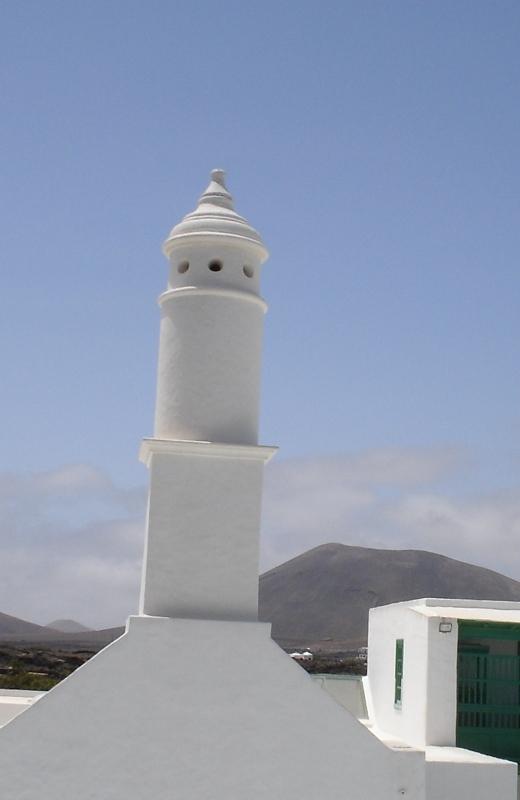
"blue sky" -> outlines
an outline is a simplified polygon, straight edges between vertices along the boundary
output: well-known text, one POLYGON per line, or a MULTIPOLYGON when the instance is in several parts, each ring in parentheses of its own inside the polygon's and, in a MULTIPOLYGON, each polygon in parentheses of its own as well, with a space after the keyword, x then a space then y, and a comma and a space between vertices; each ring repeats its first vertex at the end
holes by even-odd
MULTIPOLYGON (((127 557, 126 599, 135 591, 146 472, 136 458, 140 438, 152 431, 158 325, 157 296, 165 284, 167 269, 159 248, 170 227, 194 205, 212 167, 224 167, 238 207, 262 233, 271 252, 262 288, 271 309, 266 319, 261 441, 281 445, 280 460, 267 483, 264 531, 264 567, 331 538, 355 544, 424 547, 504 570, 520 580, 520 561, 510 561, 520 530, 519 288, 520 6, 507 0, 289 3, 96 1, 85 3, 4 2, 0 10, 0 89, 2 100, 0 196, 2 427, 0 492, 6 499, 0 529, 4 570, 18 570, 18 580, 0 591, 0 610, 43 620, 46 613, 82 615, 81 598, 64 585, 77 568, 76 584, 89 592, 88 561, 108 596, 109 579, 127 557), (312 532, 302 533, 300 480, 317 490, 312 532), (53 601, 44 596, 47 563, 66 549, 71 558, 53 578, 53 601), (117 532, 128 523, 132 544, 126 552, 117 532), (356 491, 377 486, 375 506, 356 491), (344 501, 354 492, 358 505, 352 519, 344 501), (336 494, 319 493, 341 476, 336 494), (113 555, 112 572, 103 578, 109 548, 113 555), (278 494, 284 479, 295 491, 278 494), (411 463, 423 478, 409 476, 411 463)), ((132 603, 124 598, 116 609, 92 611, 92 625, 114 621, 132 603)))

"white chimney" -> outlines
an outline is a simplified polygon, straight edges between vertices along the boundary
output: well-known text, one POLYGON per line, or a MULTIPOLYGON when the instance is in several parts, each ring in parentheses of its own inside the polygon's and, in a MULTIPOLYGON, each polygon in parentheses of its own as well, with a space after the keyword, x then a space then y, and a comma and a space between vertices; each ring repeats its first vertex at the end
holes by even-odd
POLYGON ((170 232, 163 249, 171 264, 167 289, 160 297, 161 321, 157 394, 154 438, 144 440, 140 457, 150 467, 150 490, 140 614, 205 619, 252 620, 257 618, 259 535, 263 466, 276 449, 257 446, 263 319, 267 307, 259 292, 261 266, 269 255, 258 233, 235 210, 221 170, 214 170, 195 211, 188 215, 170 232))

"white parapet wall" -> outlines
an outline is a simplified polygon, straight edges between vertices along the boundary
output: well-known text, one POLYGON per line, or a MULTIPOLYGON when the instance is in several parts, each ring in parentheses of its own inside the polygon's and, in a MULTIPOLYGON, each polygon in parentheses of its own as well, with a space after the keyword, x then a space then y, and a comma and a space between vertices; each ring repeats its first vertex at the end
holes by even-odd
POLYGON ((426 800, 445 800, 453 798, 464 800, 517 800, 517 765, 467 750, 459 748, 435 747, 428 747, 425 752, 426 760, 426 800))
POLYGON ((364 695, 363 680, 361 676, 355 675, 331 674, 311 674, 311 679, 325 691, 344 708, 352 714, 358 719, 367 719, 368 714, 364 695))

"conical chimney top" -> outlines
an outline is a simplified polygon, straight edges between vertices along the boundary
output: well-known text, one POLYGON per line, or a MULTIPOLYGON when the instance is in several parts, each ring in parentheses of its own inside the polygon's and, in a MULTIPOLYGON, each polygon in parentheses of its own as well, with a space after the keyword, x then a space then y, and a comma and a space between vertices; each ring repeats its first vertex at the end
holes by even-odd
POLYGON ((215 169, 211 171, 211 177, 209 185, 199 199, 199 205, 206 204, 216 205, 233 210, 233 199, 225 185, 225 171, 221 169, 215 169))
POLYGON ((163 251, 168 258, 179 244, 185 245, 192 237, 213 236, 226 237, 232 242, 260 249, 260 259, 262 263, 267 258, 268 252, 258 232, 250 225, 248 221, 234 210, 233 199, 225 184, 225 172, 221 169, 214 169, 211 173, 209 184, 200 197, 197 208, 192 212, 185 216, 183 220, 172 229, 163 246, 163 251))

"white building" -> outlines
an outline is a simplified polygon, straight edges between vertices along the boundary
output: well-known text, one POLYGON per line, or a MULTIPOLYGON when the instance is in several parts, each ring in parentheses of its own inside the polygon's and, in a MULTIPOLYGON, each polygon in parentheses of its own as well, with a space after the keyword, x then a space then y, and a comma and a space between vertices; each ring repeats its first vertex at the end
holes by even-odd
POLYGON ((370 611, 369 634, 368 689, 375 727, 386 734, 421 748, 453 748, 457 746, 520 762, 520 603, 493 601, 422 599, 375 608, 370 611))
POLYGON ((348 711, 348 691, 331 698, 270 639, 270 625, 257 622, 258 544, 263 466, 276 449, 257 444, 257 432, 262 326, 266 305, 259 293, 261 267, 268 254, 258 233, 235 212, 221 172, 216 170, 195 211, 173 229, 163 248, 171 264, 167 289, 160 297, 161 321, 155 436, 144 440, 141 456, 150 469, 150 490, 140 612, 128 620, 127 632, 0 730, 0 798, 8 800, 51 800, 72 797, 76 800, 244 800, 386 800, 403 796, 412 800, 489 800, 514 800, 517 766, 455 748, 452 741, 430 743, 430 730, 438 730, 427 710, 430 676, 419 654, 418 695, 407 663, 421 634, 412 622, 405 632, 390 613, 387 630, 371 652, 367 697, 368 721, 348 711), (406 641, 400 711, 388 709, 388 692, 396 689, 386 672, 393 672, 395 637, 406 641))
POLYGON ((387 745, 396 748, 411 747, 425 755, 425 797, 431 800, 453 797, 483 798, 491 789, 495 798, 516 798, 516 762, 520 762, 520 603, 493 601, 422 599, 375 608, 370 611, 368 659, 369 665, 367 678, 344 675, 313 675, 312 679, 387 745))

